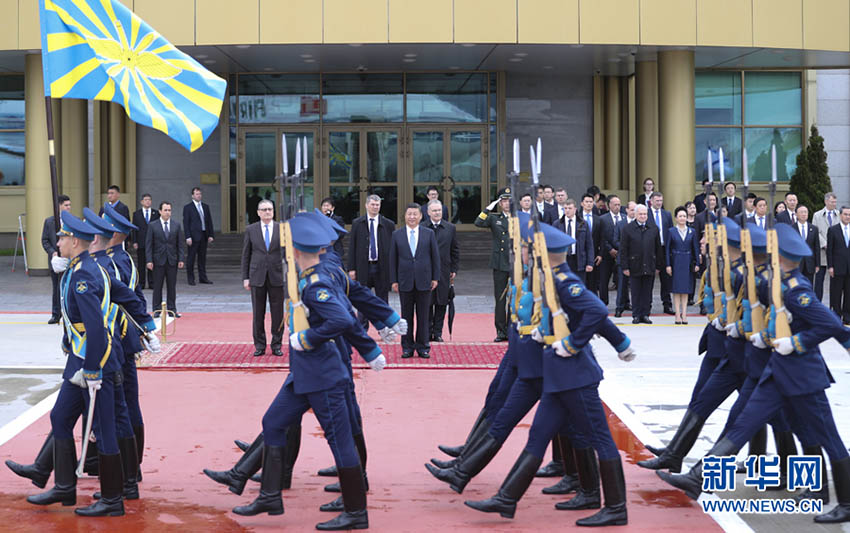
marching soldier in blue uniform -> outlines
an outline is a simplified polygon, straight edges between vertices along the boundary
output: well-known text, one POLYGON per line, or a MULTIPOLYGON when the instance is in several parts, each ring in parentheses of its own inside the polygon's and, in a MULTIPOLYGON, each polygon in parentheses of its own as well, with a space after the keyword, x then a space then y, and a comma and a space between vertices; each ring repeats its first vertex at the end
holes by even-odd
POLYGON ((364 529, 368 527, 365 486, 359 457, 354 443, 346 398, 349 376, 335 340, 357 321, 339 299, 332 281, 318 271, 320 250, 331 243, 323 228, 306 217, 295 217, 288 222, 291 226, 296 262, 301 272, 300 279, 306 280, 301 295, 302 302, 309 311, 307 330, 293 332, 290 337, 290 372, 283 386, 263 417, 263 465, 260 495, 252 503, 234 508, 234 513, 249 517, 263 512, 278 516, 284 512, 280 491, 283 472, 283 461, 287 427, 300 423, 302 415, 311 407, 323 429, 336 462, 345 510, 338 517, 315 526, 320 530, 364 529))
MULTIPOLYGON (((799 270, 799 262, 813 252, 793 227, 778 223, 775 228, 778 238, 783 291, 783 303, 791 321, 791 336, 777 339, 765 338, 770 330, 752 336, 751 341, 760 341, 766 346, 773 345, 775 353, 771 356, 757 385, 742 412, 724 435, 706 455, 725 456, 735 455, 752 434, 772 418, 785 406, 806 422, 813 439, 821 444, 830 457, 838 504, 833 510, 814 519, 818 523, 850 522, 850 457, 837 431, 825 390, 830 384, 829 374, 818 347, 820 343, 834 336, 841 339, 847 336, 839 319, 817 299, 807 278, 799 270)), ((673 475, 661 471, 656 472, 662 479, 695 499, 702 491, 702 461, 684 475, 673 475)))
MULTIPOLYGON (((576 521, 579 526, 625 525, 627 520, 625 482, 619 452, 612 438, 597 387, 604 375, 593 354, 589 343, 594 334, 605 330, 607 310, 602 302, 586 288, 566 264, 566 249, 575 242, 571 237, 541 222, 540 227, 545 237, 549 260, 555 279, 556 291, 563 311, 568 315, 571 332, 567 338, 557 340, 542 350, 542 396, 530 430, 527 444, 496 496, 482 501, 466 501, 466 505, 482 512, 497 512, 507 518, 513 518, 518 501, 528 488, 542 462, 547 445, 558 432, 566 427, 573 445, 582 490, 572 501, 583 500, 580 505, 558 507, 574 510, 599 507, 598 489, 600 473, 605 497, 605 507, 595 515, 576 521), (597 474, 593 457, 594 448, 599 458, 599 470, 597 474), (595 489, 595 507, 583 505, 588 500, 592 500, 595 489)), ((623 355, 629 348, 629 339, 623 335, 618 351, 623 355)), ((635 355, 632 350, 620 357, 629 360, 635 355)))

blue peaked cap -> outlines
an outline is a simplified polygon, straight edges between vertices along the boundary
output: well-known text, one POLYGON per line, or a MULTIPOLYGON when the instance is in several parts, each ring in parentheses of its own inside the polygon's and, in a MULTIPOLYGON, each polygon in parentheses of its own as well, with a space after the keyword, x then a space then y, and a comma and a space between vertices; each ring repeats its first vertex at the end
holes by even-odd
POLYGON ((60 212, 61 227, 57 233, 57 237, 68 236, 77 238, 86 241, 93 241, 95 236, 99 232, 94 227, 67 211, 60 212))
POLYGON ((133 230, 138 230, 137 226, 133 224, 121 214, 117 212, 114 207, 107 202, 103 205, 104 212, 102 218, 116 228, 119 233, 128 234, 133 230))
POLYGON ((111 238, 114 233, 118 231, 112 224, 104 220, 88 207, 84 207, 83 211, 84 219, 88 224, 96 230, 95 233, 104 237, 111 238))
POLYGON ((746 224, 750 234, 752 247, 754 253, 766 253, 766 232, 756 224, 752 222, 746 224))
POLYGON ((804 258, 812 255, 812 251, 800 234, 793 226, 779 222, 775 227, 777 234, 780 255, 793 262, 799 262, 804 258))
POLYGON ((294 247, 302 252, 311 253, 318 253, 321 249, 330 245, 331 239, 328 231, 321 221, 317 220, 314 213, 304 213, 296 216, 288 221, 291 229, 292 238, 294 247))
POLYGON ((741 228, 734 220, 728 217, 724 217, 722 220, 722 224, 726 227, 727 239, 728 244, 736 248, 740 248, 740 232, 741 228))
POLYGON ((521 211, 517 211, 516 215, 517 215, 519 222, 521 240, 522 240, 528 243, 533 243, 533 223, 529 214, 521 211))

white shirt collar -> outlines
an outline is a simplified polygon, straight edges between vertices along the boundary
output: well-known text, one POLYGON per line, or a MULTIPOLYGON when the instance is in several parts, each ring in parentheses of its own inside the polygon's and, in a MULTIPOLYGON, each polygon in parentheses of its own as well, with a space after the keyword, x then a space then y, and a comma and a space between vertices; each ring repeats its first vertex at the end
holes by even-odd
POLYGON ((162 218, 159 219, 161 223, 163 228, 164 228, 166 223, 170 222, 170 219, 167 221, 162 218))
POLYGON ((409 235, 411 231, 415 231, 418 232, 419 226, 413 227, 413 228, 407 225, 405 225, 406 231, 409 235))

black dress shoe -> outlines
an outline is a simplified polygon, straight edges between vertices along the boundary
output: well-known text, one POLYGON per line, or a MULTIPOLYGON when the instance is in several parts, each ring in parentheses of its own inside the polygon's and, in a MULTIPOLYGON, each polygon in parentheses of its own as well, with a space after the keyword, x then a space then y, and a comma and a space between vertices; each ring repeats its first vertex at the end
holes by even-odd
POLYGON ((664 314, 673 315, 675 315, 675 311, 673 310, 672 306, 665 306, 664 309, 664 314))
POLYGON ((632 324, 639 324, 641 323, 641 319, 638 317, 634 317, 632 321, 632 324))
POLYGON ((213 284, 213 282, 211 280, 207 279, 203 279, 199 281, 201 282, 199 283, 204 284, 213 284))
POLYGON ((57 324, 59 321, 61 319, 57 316, 51 316, 47 323, 50 324, 57 324))
POLYGON ((632 310, 632 306, 630 304, 626 304, 623 310, 630 311, 632 310))
POLYGON ((182 315, 175 311, 173 311, 173 314, 175 318, 181 318, 182 316, 182 315))
POLYGON ((161 314, 161 311, 155 311, 153 314, 153 318, 156 319, 160 318, 161 314))
POLYGON ((322 512, 344 512, 344 506, 342 496, 339 496, 333 501, 329 503, 321 505, 319 509, 322 512))
POLYGON ((618 318, 622 317, 623 311, 621 310, 616 310, 614 314, 615 319, 616 318, 618 318))
POLYGON ((436 335, 431 338, 432 343, 433 342, 441 342, 439 343, 445 342, 441 336, 440 335, 436 335))
POLYGON ((190 279, 187 283, 191 286, 195 286, 196 284, 194 280, 190 279))
POLYGON ((401 358, 405 359, 413 357, 413 352, 412 350, 410 351, 404 351, 401 356, 401 358))
POLYGON ((325 468, 319 470, 317 474, 318 476, 327 477, 335 477, 338 475, 338 471, 336 465, 325 468))
POLYGON ((504 336, 500 335, 496 337, 493 342, 499 343, 502 342, 507 342, 508 340, 507 336, 504 336))
POLYGON ((272 348, 272 355, 280 357, 284 355, 283 354, 282 351, 280 347, 274 347, 276 348, 272 348))
POLYGON ((428 359, 430 358, 430 355, 429 350, 421 350, 423 351, 418 351, 419 358, 428 359))
POLYGON ((652 324, 652 321, 646 316, 645 316, 641 318, 641 323, 648 324, 652 324))
POLYGON ((254 357, 263 356, 265 353, 265 347, 261 348, 256 348, 253 354, 254 357))

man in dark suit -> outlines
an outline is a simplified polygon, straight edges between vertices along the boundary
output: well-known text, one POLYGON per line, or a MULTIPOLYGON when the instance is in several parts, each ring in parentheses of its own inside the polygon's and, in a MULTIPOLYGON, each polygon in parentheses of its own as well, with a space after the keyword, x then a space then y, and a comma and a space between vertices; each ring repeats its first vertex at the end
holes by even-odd
POLYGON ((412 203, 407 206, 405 214, 405 226, 395 231, 392 235, 389 254, 391 289, 399 294, 402 316, 409 325, 408 331, 401 340, 404 358, 412 357, 414 349, 421 358, 430 358, 429 310, 431 301, 431 293, 438 285, 440 277, 440 254, 433 230, 420 226, 421 216, 421 209, 418 204, 412 203), (414 311, 416 316, 415 337, 414 341, 414 311))
POLYGON ((536 202, 535 204, 540 214, 540 221, 544 222, 551 225, 554 224, 557 218, 558 208, 553 204, 549 204, 545 202, 544 195, 542 186, 537 188, 536 202))
POLYGON ((809 217, 808 208, 802 205, 798 205, 796 212, 797 223, 796 228, 808 245, 812 251, 812 256, 803 258, 800 264, 801 273, 813 283, 815 275, 820 269, 820 242, 818 230, 815 226, 808 221, 809 217))
POLYGON ((599 267, 602 261, 601 252, 602 243, 601 232, 601 227, 597 223, 598 218, 596 214, 595 196, 591 193, 585 193, 581 200, 581 219, 586 225, 589 231, 593 250, 592 255, 592 263, 593 269, 586 274, 586 280, 585 285, 595 294, 599 294, 599 267))
POLYGON ((259 187, 252 187, 250 196, 246 200, 246 211, 249 224, 252 224, 259 221, 260 219, 257 214, 260 202, 263 198, 259 194, 259 187))
POLYGON ((693 202, 697 210, 698 214, 702 212, 706 209, 706 195, 710 192, 709 181, 707 178, 702 180, 703 192, 698 194, 694 197, 693 202))
POLYGON ((454 224, 442 219, 442 203, 438 200, 431 200, 428 205, 429 220, 424 226, 434 232, 436 238, 440 259, 440 275, 439 284, 432 294, 430 326, 430 340, 436 342, 443 342, 442 333, 449 295, 449 291, 459 267, 459 247, 456 234, 456 228, 454 224))
POLYGON ((630 287, 629 278, 623 275, 623 270, 620 264, 619 257, 621 245, 621 237, 626 226, 634 220, 635 214, 636 202, 630 200, 625 209, 625 214, 621 215, 620 219, 614 229, 612 248, 615 253, 613 257, 618 278, 616 307, 615 310, 615 317, 619 318, 625 310, 631 310, 630 297, 630 287))
POLYGON ((265 354, 266 346, 265 322, 266 302, 268 301, 271 312, 271 329, 272 333, 271 346, 273 355, 282 356, 281 348, 283 327, 283 271, 279 227, 273 220, 274 206, 269 200, 261 200, 258 205, 259 221, 249 225, 246 229, 243 244, 241 266, 244 289, 251 291, 253 315, 253 340, 255 348, 254 356, 261 356, 265 354))
POLYGON ((721 202, 727 209, 727 216, 732 218, 741 212, 743 208, 741 199, 736 196, 736 184, 730 181, 725 183, 724 188, 726 195, 721 202))
POLYGON ((213 282, 208 279, 206 269, 206 256, 208 244, 212 243, 214 239, 214 230, 211 212, 208 205, 202 202, 202 190, 196 186, 192 190, 192 200, 183 207, 183 224, 186 235, 186 243, 188 247, 187 270, 188 285, 195 285, 194 276, 194 266, 197 258, 199 282, 203 284, 212 284, 213 282))
POLYGON ((593 243, 590 230, 584 220, 576 215, 576 204, 574 199, 568 198, 564 205, 564 215, 554 226, 574 238, 577 242, 567 249, 567 259, 568 265, 584 283, 588 273, 592 272, 595 258, 593 243))
MULTIPOLYGON (((389 253, 392 234, 395 229, 395 223, 380 214, 381 198, 377 195, 368 195, 365 205, 366 214, 355 219, 352 223, 349 239, 348 262, 349 276, 361 284, 373 289, 376 295, 384 301, 388 301, 388 294, 390 287, 390 272, 389 253)), ((365 317, 361 317, 361 322, 365 321, 365 317)))
POLYGON ((743 205, 743 210, 735 216, 733 220, 740 226, 745 227, 749 222, 755 223, 755 200, 759 197, 754 193, 748 193, 743 205))
POLYGON ((131 233, 131 240, 136 251, 137 255, 137 264, 141 267, 139 269, 138 287, 141 289, 152 287, 152 278, 146 274, 148 270, 143 266, 147 263, 145 246, 147 230, 150 223, 159 219, 159 213, 157 209, 152 208, 152 199, 150 194, 143 194, 141 200, 141 208, 137 210, 133 213, 132 223, 138 228, 131 233))
MULTIPOLYGON (((651 206, 649 210, 647 224, 654 226, 659 230, 659 238, 662 250, 666 244, 670 228, 673 227, 673 221, 671 213, 663 208, 663 195, 659 192, 653 192, 650 198, 651 206)), ((674 315, 671 298, 672 278, 667 272, 666 268, 660 268, 659 275, 663 311, 665 314, 674 315)))
MULTIPOLYGON (((321 203, 321 210, 325 215, 333 220, 341 227, 345 227, 345 222, 342 217, 334 214, 335 208, 335 200, 331 197, 325 197, 321 203)), ((346 235, 340 235, 338 239, 334 242, 333 247, 338 256, 342 258, 344 249, 343 240, 346 235)))
POLYGON ((641 204, 636 207, 636 219, 622 230, 620 242, 620 264, 624 275, 630 278, 633 324, 643 323, 651 324, 649 317, 651 310, 652 294, 655 274, 663 269, 663 260, 664 254, 658 234, 658 226, 649 224, 646 206, 641 204))
MULTIPOLYGON (((119 186, 113 184, 108 187, 107 192, 107 202, 120 214, 130 221, 130 211, 127 205, 126 205, 120 201, 120 196, 121 192, 119 186)), ((103 217, 104 210, 102 206, 98 214, 98 215, 103 217)))
POLYGON ((607 307, 609 300, 608 284, 612 276, 619 283, 616 257, 618 248, 615 238, 616 226, 626 217, 621 214, 621 201, 617 195, 612 194, 607 197, 608 203, 608 212, 597 219, 599 243, 598 247, 601 260, 599 267, 599 297, 607 307))
POLYGON ((828 272, 830 277, 830 306, 846 326, 850 323, 850 207, 842 206, 840 210, 840 222, 827 229, 827 248, 826 252, 828 272))
POLYGON ((176 308, 176 282, 177 270, 184 267, 183 231, 179 221, 171 221, 172 205, 168 202, 162 202, 159 207, 160 216, 159 221, 149 225, 146 235, 145 249, 148 255, 146 266, 148 270, 152 271, 153 283, 152 308, 155 318, 160 317, 162 300, 162 288, 165 281, 167 292, 167 310, 174 312, 175 317, 179 318, 176 308))
MULTIPOLYGON (((43 248, 48 256, 48 264, 51 265, 53 258, 60 256, 57 240, 57 228, 53 215, 44 220, 41 240, 43 248)), ((50 265, 49 269, 52 285, 52 312, 47 324, 55 324, 59 322, 61 315, 59 284, 61 278, 61 274, 57 274, 50 265)), ((62 211, 70 211, 71 207, 71 202, 69 197, 65 195, 59 195, 57 200, 60 208, 60 217, 62 211)))
MULTIPOLYGON (((427 200, 421 205, 422 217, 422 221, 430 221, 430 216, 428 212, 428 206, 432 200, 439 200, 439 189, 435 186, 432 185, 427 188, 426 194, 427 200)), ((441 203, 442 209, 442 220, 449 221, 447 206, 441 203)))
MULTIPOLYGON (((695 216, 694 223, 694 228, 697 234, 697 237, 701 240, 704 234, 707 223, 716 221, 716 214, 717 196, 713 191, 706 196, 706 209, 695 216)), ((700 263, 704 264, 705 262, 700 263)))
POLYGON ((778 215, 776 217, 776 222, 788 224, 794 226, 797 224, 796 210, 798 203, 798 199, 795 193, 789 192, 785 196, 785 200, 786 210, 778 215))

